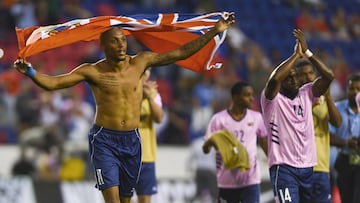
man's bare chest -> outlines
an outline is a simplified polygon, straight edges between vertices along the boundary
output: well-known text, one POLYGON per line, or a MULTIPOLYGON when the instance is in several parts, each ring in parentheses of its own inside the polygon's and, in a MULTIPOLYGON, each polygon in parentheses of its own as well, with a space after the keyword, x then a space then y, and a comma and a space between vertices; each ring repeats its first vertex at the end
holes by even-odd
POLYGON ((136 91, 140 85, 140 81, 139 76, 128 75, 124 74, 114 73, 110 73, 112 74, 102 74, 98 77, 97 81, 98 87, 100 87, 101 91, 104 91, 108 93, 112 93, 122 91, 136 91))

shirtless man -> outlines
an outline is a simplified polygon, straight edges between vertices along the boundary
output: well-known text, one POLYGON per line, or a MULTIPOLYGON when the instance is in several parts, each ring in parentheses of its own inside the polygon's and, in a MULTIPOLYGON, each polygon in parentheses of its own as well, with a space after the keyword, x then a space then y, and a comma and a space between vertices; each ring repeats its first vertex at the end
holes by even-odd
POLYGON ((56 90, 71 87, 83 81, 87 82, 90 86, 96 102, 96 114, 94 124, 89 134, 90 154, 97 183, 96 187, 101 190, 106 203, 129 203, 139 175, 141 160, 141 147, 138 129, 140 118, 140 108, 143 95, 142 78, 143 74, 148 67, 164 66, 189 57, 201 49, 217 34, 224 31, 232 25, 235 21, 235 16, 232 12, 226 19, 222 18, 217 23, 210 31, 200 37, 193 40, 172 51, 161 53, 156 53, 148 51, 138 53, 137 55, 132 56, 126 55, 127 47, 126 37, 120 28, 111 28, 100 35, 100 45, 105 54, 105 58, 93 64, 83 64, 77 67, 68 73, 56 76, 50 76, 38 72, 33 68, 29 62, 22 60, 16 60, 13 65, 18 71, 28 76, 40 87, 46 90, 56 90))

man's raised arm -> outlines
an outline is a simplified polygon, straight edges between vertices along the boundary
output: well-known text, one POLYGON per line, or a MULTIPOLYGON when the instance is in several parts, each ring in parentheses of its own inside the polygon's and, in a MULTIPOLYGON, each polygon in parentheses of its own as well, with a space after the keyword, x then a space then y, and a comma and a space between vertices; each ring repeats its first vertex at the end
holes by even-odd
POLYGON ((295 36, 299 41, 303 50, 304 55, 305 55, 314 66, 316 68, 320 75, 314 82, 314 84, 312 88, 313 94, 314 96, 318 97, 325 94, 334 78, 334 73, 317 57, 309 50, 307 44, 304 33, 300 30, 298 29, 294 31, 295 36))
POLYGON ((202 48, 213 38, 219 33, 223 32, 231 26, 235 21, 235 13, 229 13, 228 15, 221 18, 212 29, 205 34, 185 44, 174 50, 167 52, 159 54, 151 52, 147 55, 148 61, 147 67, 154 66, 161 66, 170 64, 175 62, 179 60, 183 60, 193 55, 202 48))
POLYGON ((266 84, 265 89, 265 97, 270 100, 272 100, 277 94, 280 91, 281 83, 288 75, 293 68, 295 63, 298 59, 302 57, 302 48, 298 40, 296 40, 296 43, 294 49, 294 53, 288 58, 281 63, 274 69, 269 78, 266 84))

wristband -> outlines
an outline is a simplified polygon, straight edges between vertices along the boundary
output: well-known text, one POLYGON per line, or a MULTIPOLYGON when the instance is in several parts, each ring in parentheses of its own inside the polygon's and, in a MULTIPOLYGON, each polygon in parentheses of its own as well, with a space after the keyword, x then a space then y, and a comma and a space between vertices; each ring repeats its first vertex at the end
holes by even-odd
POLYGON ((313 56, 313 53, 308 49, 307 49, 304 54, 309 58, 313 56))
POLYGON ((32 66, 31 64, 28 64, 25 72, 24 73, 25 75, 31 78, 33 78, 35 76, 36 72, 36 71, 32 66))

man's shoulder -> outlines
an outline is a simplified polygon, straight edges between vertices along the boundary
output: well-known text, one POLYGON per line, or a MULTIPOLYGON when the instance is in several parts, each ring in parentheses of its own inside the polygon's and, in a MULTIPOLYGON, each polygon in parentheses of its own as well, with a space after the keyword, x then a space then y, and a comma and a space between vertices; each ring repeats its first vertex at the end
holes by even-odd
POLYGON ((107 62, 106 58, 102 58, 104 59, 101 59, 95 62, 91 63, 84 63, 81 65, 87 68, 94 69, 98 69, 98 68, 102 69, 106 69, 107 68, 112 67, 108 61, 107 62))
POLYGON ((151 54, 154 52, 148 51, 141 51, 133 55, 129 55, 127 56, 131 59, 129 60, 133 60, 139 58, 146 57, 146 56, 151 54))
POLYGON ((313 83, 309 82, 311 83, 307 83, 303 85, 299 88, 299 92, 308 92, 312 91, 312 89, 313 83))
POLYGON ((227 108, 225 108, 215 113, 218 115, 221 115, 230 116, 229 111, 227 108))
POLYGON ((227 109, 222 109, 224 110, 221 110, 217 112, 214 113, 212 117, 214 121, 215 120, 222 119, 226 117, 231 117, 230 114, 229 114, 227 109))
POLYGON ((247 109, 247 112, 252 115, 257 116, 261 116, 261 112, 260 112, 257 110, 251 109, 247 109))
POLYGON ((337 106, 338 110, 342 110, 348 108, 349 107, 348 102, 348 100, 346 99, 345 99, 335 102, 336 108, 337 106))
POLYGON ((106 63, 106 59, 104 58, 105 59, 101 59, 93 63, 85 63, 83 64, 91 67, 97 66, 101 66, 106 63))
POLYGON ((74 69, 74 71, 88 75, 91 74, 96 73, 98 69, 105 66, 105 63, 103 59, 93 63, 83 63, 74 69))
POLYGON ((133 55, 127 55, 129 63, 130 64, 134 65, 135 64, 139 64, 146 63, 154 52, 148 51, 143 51, 139 52, 133 55))

